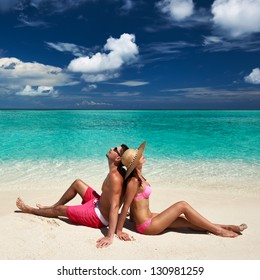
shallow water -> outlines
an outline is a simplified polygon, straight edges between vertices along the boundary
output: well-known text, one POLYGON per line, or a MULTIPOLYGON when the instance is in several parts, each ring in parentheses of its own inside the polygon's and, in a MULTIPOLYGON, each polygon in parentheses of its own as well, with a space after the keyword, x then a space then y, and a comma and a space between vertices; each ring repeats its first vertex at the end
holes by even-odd
POLYGON ((152 184, 154 182, 162 187, 166 184, 176 186, 222 190, 260 192, 260 111, 0 111, 0 174, 1 178, 0 189, 31 188, 44 188, 61 186, 74 178, 81 178, 97 182, 102 181, 107 171, 107 162, 105 156, 108 149, 124 142, 135 149, 142 141, 147 140, 147 146, 145 152, 147 162, 144 167, 144 173, 152 184))

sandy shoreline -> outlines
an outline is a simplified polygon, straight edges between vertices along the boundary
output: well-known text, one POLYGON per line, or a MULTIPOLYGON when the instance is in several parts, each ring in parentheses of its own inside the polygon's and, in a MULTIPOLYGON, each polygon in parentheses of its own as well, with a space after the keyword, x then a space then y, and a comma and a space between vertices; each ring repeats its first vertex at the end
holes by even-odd
MULTIPOLYGON (((59 219, 45 218, 17 212, 15 204, 16 197, 20 196, 29 204, 33 205, 37 202, 48 204, 55 201, 65 189, 45 190, 33 190, 1 191, 0 222, 1 237, 0 244, 0 260, 7 260, 93 260, 97 259, 110 260, 133 260, 138 259, 147 260, 151 259, 194 260, 260 260, 260 196, 239 194, 203 192, 196 190, 191 191, 166 187, 154 186, 151 202, 151 209, 155 212, 162 210, 179 200, 184 200, 188 202, 203 215, 214 223, 236 224, 247 223, 249 227, 242 235, 234 239, 224 238, 210 235, 191 233, 169 232, 156 236, 146 236, 138 234, 134 229, 132 222, 127 222, 127 232, 133 236, 135 240, 131 242, 123 242, 116 238, 110 247, 103 249, 96 249, 95 243, 98 238, 102 237, 106 229, 99 230, 70 224, 65 220, 59 219)), ((79 198, 75 198, 72 204, 80 202, 79 198)))

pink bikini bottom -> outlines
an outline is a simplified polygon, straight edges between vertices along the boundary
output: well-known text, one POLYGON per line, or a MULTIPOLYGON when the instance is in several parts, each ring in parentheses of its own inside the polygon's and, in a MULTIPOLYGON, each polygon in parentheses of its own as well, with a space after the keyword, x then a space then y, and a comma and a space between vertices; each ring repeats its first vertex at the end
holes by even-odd
POLYGON ((152 221, 152 219, 155 217, 153 217, 151 218, 142 224, 140 225, 136 225, 136 229, 139 233, 144 234, 144 233, 146 229, 150 224, 152 221))

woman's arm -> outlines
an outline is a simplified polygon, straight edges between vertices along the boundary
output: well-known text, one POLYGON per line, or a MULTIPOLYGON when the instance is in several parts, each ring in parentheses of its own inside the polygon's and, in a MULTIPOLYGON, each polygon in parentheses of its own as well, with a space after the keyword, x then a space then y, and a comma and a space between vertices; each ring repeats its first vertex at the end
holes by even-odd
POLYGON ((126 190, 124 203, 121 211, 117 226, 117 236, 118 236, 120 240, 124 240, 127 241, 132 240, 127 233, 125 233, 122 231, 127 214, 131 204, 136 193, 139 185, 139 182, 137 178, 133 177, 132 177, 130 181, 127 184, 126 190))

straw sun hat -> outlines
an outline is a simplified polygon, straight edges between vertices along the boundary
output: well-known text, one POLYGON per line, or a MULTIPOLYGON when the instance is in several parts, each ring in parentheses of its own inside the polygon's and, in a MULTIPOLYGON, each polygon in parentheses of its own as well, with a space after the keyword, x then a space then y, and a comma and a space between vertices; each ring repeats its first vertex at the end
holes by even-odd
POLYGON ((122 157, 121 160, 122 164, 126 167, 126 170, 125 179, 129 176, 136 167, 138 163, 138 162, 142 155, 146 145, 146 142, 143 142, 136 150, 134 149, 128 149, 124 152, 122 157))

